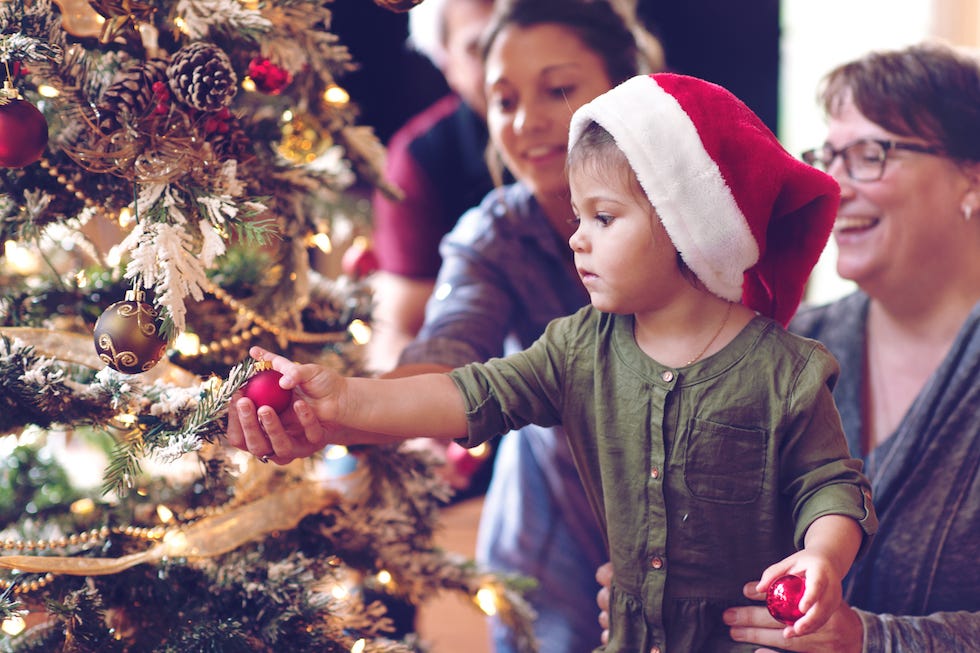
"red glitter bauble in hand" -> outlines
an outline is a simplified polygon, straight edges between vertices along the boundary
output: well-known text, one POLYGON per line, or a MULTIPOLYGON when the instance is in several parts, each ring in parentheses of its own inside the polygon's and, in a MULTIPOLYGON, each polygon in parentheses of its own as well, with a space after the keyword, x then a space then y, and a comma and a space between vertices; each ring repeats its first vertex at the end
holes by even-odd
POLYGON ((242 394, 254 402, 258 406, 269 406, 278 413, 284 412, 292 403, 292 391, 281 388, 278 381, 283 375, 274 369, 262 369, 253 376, 242 389, 242 394))
POLYGON ((45 151, 48 140, 48 125, 43 115, 35 106, 23 99, 6 99, 0 94, 0 167, 9 168, 21 168, 39 160, 45 151))
POLYGON ((771 615, 780 622, 791 625, 804 615, 798 607, 805 590, 805 582, 802 577, 794 575, 784 575, 774 580, 770 585, 767 592, 767 608, 771 615))

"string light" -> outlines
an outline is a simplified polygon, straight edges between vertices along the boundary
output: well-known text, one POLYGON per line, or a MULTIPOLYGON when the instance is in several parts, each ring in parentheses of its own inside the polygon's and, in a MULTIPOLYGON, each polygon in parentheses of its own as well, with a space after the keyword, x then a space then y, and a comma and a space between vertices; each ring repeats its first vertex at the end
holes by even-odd
POLYGON ((371 340, 372 332, 371 327, 366 323, 359 319, 354 319, 348 326, 348 330, 355 344, 362 345, 366 344, 371 340))
POLYGON ((475 597, 475 601, 479 608, 488 616, 494 616, 497 612, 498 599, 496 591, 492 588, 488 587, 483 587, 478 590, 475 597))
POLYGON ((366 648, 366 640, 362 638, 357 640, 350 649, 351 653, 363 653, 366 648))
POLYGON ((156 509, 157 515, 161 522, 165 524, 171 522, 174 518, 174 513, 166 506, 160 503, 156 509))
POLYGON ((194 356, 200 353, 201 349, 201 343, 200 338, 196 333, 185 331, 179 334, 175 340, 174 345, 175 349, 183 356, 194 356))
POLYGON ((349 103, 350 99, 349 93, 339 85, 331 84, 324 90, 323 97, 328 104, 341 106, 349 103))
POLYGON ((26 627, 26 622, 21 616, 13 616, 4 620, 0 629, 9 636, 18 636, 26 627))
POLYGON ((127 206, 120 209, 117 220, 121 228, 128 228, 134 221, 134 212, 127 206))
POLYGON ((70 512, 77 515, 86 515, 92 513, 95 508, 95 502, 90 498, 86 498, 75 500, 70 506, 70 512))
POLYGON ((318 232, 312 236, 311 241, 313 245, 317 247, 323 252, 327 254, 331 253, 333 250, 332 242, 328 234, 322 232, 318 232))
POLYGON ((266 318, 232 297, 222 288, 212 283, 208 283, 205 289, 246 322, 253 325, 227 337, 207 344, 198 344, 196 349, 189 347, 186 353, 178 347, 181 354, 188 358, 219 352, 243 345, 264 332, 270 333, 281 341, 305 344, 324 344, 345 341, 348 337, 348 332, 313 333, 287 328, 279 325, 275 321, 286 320, 286 311, 274 317, 274 321, 266 318))
POLYGON ((26 276, 36 274, 40 271, 42 266, 40 257, 38 253, 27 248, 13 240, 9 240, 4 243, 4 252, 5 266, 13 273, 26 276))

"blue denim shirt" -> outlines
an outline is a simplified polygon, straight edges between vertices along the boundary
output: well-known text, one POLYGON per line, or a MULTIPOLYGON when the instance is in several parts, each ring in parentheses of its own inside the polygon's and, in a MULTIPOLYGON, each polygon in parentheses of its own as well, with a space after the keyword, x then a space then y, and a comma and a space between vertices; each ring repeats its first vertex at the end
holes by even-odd
POLYGON ((505 341, 510 337, 517 348, 524 349, 538 338, 552 319, 573 313, 590 301, 575 272, 567 243, 561 242, 534 198, 523 185, 513 184, 490 192, 479 206, 466 212, 453 230, 443 240, 439 250, 443 260, 432 297, 427 305, 425 321, 416 341, 403 352, 400 363, 440 363, 456 367, 474 361, 482 361, 505 353, 505 341))
MULTIPOLYGON (((590 301, 574 269, 569 246, 560 239, 531 193, 523 185, 515 184, 491 191, 480 205, 468 211, 441 243, 442 264, 418 339, 404 350, 399 363, 436 363, 456 367, 531 346, 552 319, 571 314, 590 301)), ((527 598, 540 616, 534 628, 543 653, 592 650, 600 638, 595 605, 595 569, 608 559, 601 531, 590 508, 564 435, 560 430, 531 426, 508 434, 501 443, 481 519, 477 553, 478 561, 494 570, 526 575, 537 579, 540 587, 527 598)), ((508 651, 505 634, 495 634, 497 653, 508 651)))

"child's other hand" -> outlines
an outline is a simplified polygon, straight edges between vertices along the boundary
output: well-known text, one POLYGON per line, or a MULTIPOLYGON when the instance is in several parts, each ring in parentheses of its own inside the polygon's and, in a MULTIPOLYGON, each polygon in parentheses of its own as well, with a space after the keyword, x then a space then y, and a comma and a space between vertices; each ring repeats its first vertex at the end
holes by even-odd
POLYGON ((764 596, 772 582, 781 576, 791 574, 803 577, 805 581, 805 590, 798 607, 804 615, 792 625, 787 625, 782 634, 786 639, 814 632, 827 621, 839 606, 842 600, 842 579, 837 576, 834 566, 825 557, 804 549, 767 568, 759 581, 755 586, 756 591, 764 596))

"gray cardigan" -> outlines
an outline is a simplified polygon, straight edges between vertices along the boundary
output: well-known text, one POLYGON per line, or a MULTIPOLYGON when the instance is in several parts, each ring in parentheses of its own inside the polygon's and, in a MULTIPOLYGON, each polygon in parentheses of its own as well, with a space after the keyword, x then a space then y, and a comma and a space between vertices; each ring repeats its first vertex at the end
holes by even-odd
POLYGON ((865 628, 865 651, 896 653, 957 653, 980 650, 980 304, 976 305, 961 329, 950 353, 927 383, 890 439, 874 450, 866 453, 861 447, 866 322, 869 298, 859 291, 827 306, 801 310, 790 325, 791 331, 822 341, 840 362, 842 374, 833 392, 853 456, 864 459, 880 524, 879 531, 868 552, 855 565, 845 582, 845 598, 858 609, 865 628))

